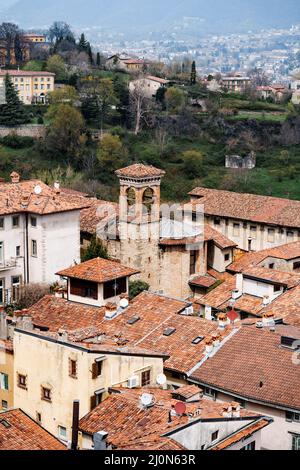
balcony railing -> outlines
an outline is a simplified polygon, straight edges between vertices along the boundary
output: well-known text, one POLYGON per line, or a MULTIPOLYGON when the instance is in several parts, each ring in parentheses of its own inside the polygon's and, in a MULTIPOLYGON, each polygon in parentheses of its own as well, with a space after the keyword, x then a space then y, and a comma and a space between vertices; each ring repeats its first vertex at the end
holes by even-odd
POLYGON ((15 258, 11 258, 7 260, 0 261, 0 271, 3 271, 11 269, 16 267, 17 265, 17 259, 15 258))

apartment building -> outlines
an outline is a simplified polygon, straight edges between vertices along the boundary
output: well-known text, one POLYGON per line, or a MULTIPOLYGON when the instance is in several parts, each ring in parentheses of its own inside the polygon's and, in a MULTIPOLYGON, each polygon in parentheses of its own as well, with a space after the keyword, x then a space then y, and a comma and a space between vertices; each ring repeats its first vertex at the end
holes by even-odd
POLYGON ((31 283, 53 283, 56 279, 55 272, 80 260, 80 210, 87 206, 87 202, 80 199, 67 197, 61 194, 58 183, 54 189, 37 180, 22 181, 17 173, 13 172, 11 176, 11 182, 0 182, 0 306, 14 301, 21 285, 31 283))
POLYGON ((251 79, 248 77, 234 76, 230 76, 232 77, 222 77, 221 82, 221 86, 227 90, 229 92, 237 93, 241 93, 245 91, 251 84, 251 79))
POLYGON ((191 200, 191 204, 195 206, 194 213, 196 215, 196 206, 202 204, 206 223, 236 243, 241 250, 248 251, 257 251, 271 248, 300 240, 300 201, 273 197, 204 188, 200 187, 193 190, 189 193, 191 200))
POLYGON ((282 325, 271 326, 267 324, 263 326, 254 324, 244 325, 214 354, 193 373, 190 381, 202 387, 214 402, 235 400, 240 403, 242 409, 271 417, 274 422, 262 430, 261 437, 262 449, 273 450, 300 450, 300 402, 299 397, 300 375, 299 355, 300 333, 299 328, 282 325))
POLYGON ((0 70, 0 92, 1 96, 5 96, 5 78, 8 73, 10 76, 22 102, 26 105, 37 104, 43 104, 47 103, 47 97, 54 89, 55 74, 48 72, 25 71, 19 70, 0 70))
POLYGON ((149 387, 132 389, 114 388, 110 389, 110 397, 81 419, 79 424, 80 434, 79 440, 82 449, 91 450, 157 450, 161 451, 212 450, 261 450, 261 433, 264 428, 269 426, 272 420, 266 417, 241 409, 239 403, 213 403, 207 398, 203 396, 203 391, 195 385, 181 387, 175 390, 164 390, 160 387, 153 388, 149 387))

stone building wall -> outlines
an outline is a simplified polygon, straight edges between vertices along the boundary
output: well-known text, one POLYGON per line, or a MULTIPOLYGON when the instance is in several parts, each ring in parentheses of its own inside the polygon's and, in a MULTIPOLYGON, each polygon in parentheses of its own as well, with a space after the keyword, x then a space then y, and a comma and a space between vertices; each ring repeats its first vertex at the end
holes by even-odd
POLYGON ((0 138, 7 137, 5 136, 12 135, 16 135, 20 137, 25 137, 38 138, 36 139, 43 138, 45 135, 46 129, 44 125, 41 125, 37 124, 35 125, 24 125, 17 127, 10 127, 0 126, 0 138))

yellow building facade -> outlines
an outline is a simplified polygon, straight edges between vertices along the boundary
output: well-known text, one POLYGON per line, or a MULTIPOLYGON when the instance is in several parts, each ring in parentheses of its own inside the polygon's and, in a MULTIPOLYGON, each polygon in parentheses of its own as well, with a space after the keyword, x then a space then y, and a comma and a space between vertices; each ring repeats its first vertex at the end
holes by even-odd
POLYGON ((55 74, 47 72, 26 71, 16 70, 0 70, 0 94, 4 97, 5 87, 5 80, 6 74, 9 74, 22 102, 26 105, 41 103, 39 104, 45 104, 47 100, 47 95, 53 91, 54 91, 55 74))
POLYGON ((71 440, 72 412, 73 400, 80 400, 80 418, 86 414, 108 396, 108 388, 114 386, 128 386, 129 382, 136 376, 141 383, 142 374, 150 379, 150 384, 155 384, 157 376, 163 372, 163 357, 160 355, 132 352, 123 348, 105 351, 88 349, 83 345, 68 343, 61 340, 40 335, 36 332, 15 330, 14 335, 15 354, 14 369, 14 375, 16 379, 14 390, 14 406, 20 408, 58 438, 66 442, 71 440))
POLYGON ((11 341, 5 340, 0 340, 0 411, 2 411, 14 407, 13 397, 14 399, 14 361, 13 346, 11 341))

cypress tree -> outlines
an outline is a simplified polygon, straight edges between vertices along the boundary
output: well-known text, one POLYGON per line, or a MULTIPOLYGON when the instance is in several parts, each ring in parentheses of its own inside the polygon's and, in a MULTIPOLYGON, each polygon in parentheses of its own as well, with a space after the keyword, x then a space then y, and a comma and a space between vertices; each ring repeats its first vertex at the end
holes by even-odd
POLYGON ((11 79, 7 73, 5 80, 5 104, 0 105, 0 124, 8 127, 12 127, 21 125, 27 123, 29 120, 27 114, 26 116, 25 107, 19 98, 18 94, 11 79))
POLYGON ((196 83, 197 72, 196 71, 196 62, 194 61, 192 62, 191 73, 191 85, 195 85, 196 83))
POLYGON ((82 251, 81 261, 84 262, 99 257, 101 258, 108 259, 108 255, 106 247, 104 246, 102 242, 97 236, 93 236, 88 247, 82 251))
POLYGON ((87 51, 89 58, 90 64, 92 65, 94 64, 94 60, 91 46, 89 42, 88 41, 87 51))
POLYGON ((86 41, 84 33, 82 33, 80 38, 78 46, 78 50, 81 52, 88 52, 88 42, 86 41))
POLYGON ((100 67, 101 65, 101 59, 100 54, 101 53, 97 52, 96 63, 97 67, 100 67))

